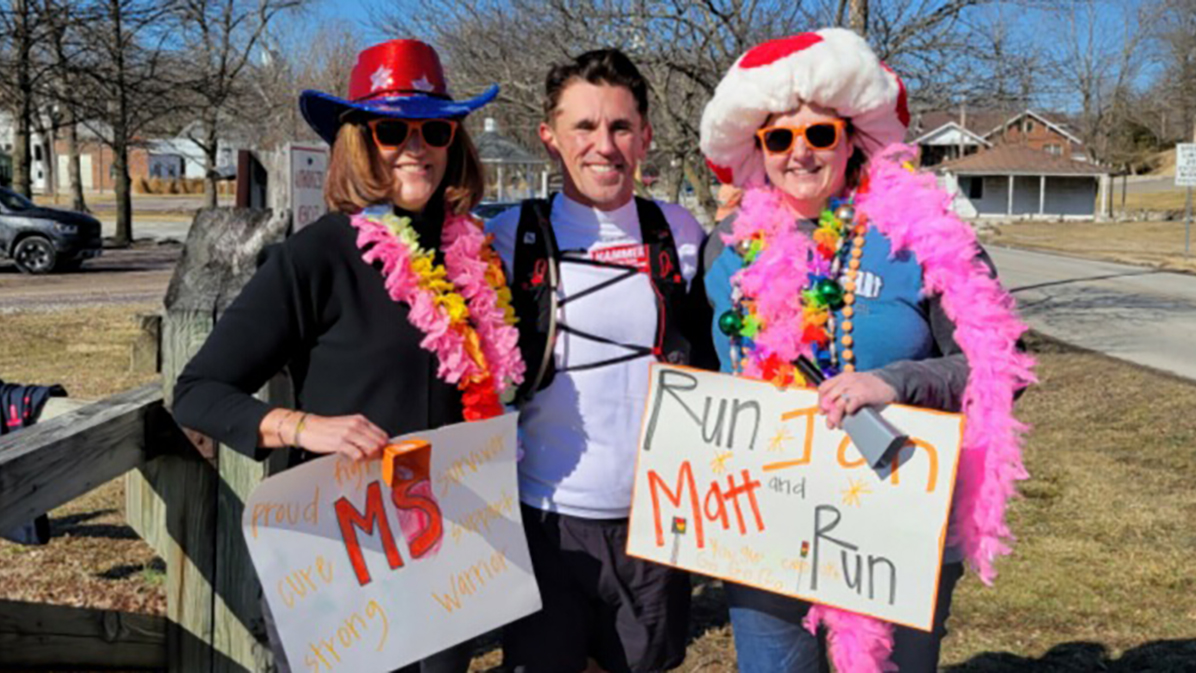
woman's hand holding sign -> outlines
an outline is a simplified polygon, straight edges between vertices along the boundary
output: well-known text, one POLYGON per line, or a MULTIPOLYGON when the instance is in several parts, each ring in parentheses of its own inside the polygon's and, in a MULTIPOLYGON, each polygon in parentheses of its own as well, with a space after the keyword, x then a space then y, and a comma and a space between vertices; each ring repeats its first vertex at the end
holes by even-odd
POLYGON ((259 427, 259 445, 269 448, 295 446, 314 453, 325 454, 339 453, 354 460, 365 460, 379 457, 389 438, 384 431, 361 414, 328 417, 282 408, 272 410, 263 419, 259 427))
POLYGON ((840 428, 844 416, 853 414, 864 406, 884 406, 895 402, 898 394, 891 386, 873 374, 852 372, 840 374, 821 383, 818 387, 820 398, 820 408, 827 417, 827 428, 840 428))

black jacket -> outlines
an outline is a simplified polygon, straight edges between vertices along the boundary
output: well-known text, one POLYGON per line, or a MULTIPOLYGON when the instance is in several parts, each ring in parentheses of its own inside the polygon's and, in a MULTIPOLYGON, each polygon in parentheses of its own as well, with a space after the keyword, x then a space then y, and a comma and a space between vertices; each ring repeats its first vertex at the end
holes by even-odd
MULTIPOLYGON (((257 447, 258 426, 272 406, 251 396, 284 367, 290 367, 298 408, 324 417, 361 413, 392 436, 463 421, 460 391, 436 378, 437 358, 418 346, 424 335, 408 322, 408 308, 387 296, 381 271, 364 262, 356 245, 356 231, 344 214, 328 214, 269 251, 261 267, 219 321, 199 353, 186 365, 175 386, 173 410, 176 420, 246 454, 262 459, 270 453, 257 447)), ((424 242, 439 240, 443 217, 437 213, 414 223, 424 242)), ((306 456, 296 455, 288 462, 293 464, 306 456)))

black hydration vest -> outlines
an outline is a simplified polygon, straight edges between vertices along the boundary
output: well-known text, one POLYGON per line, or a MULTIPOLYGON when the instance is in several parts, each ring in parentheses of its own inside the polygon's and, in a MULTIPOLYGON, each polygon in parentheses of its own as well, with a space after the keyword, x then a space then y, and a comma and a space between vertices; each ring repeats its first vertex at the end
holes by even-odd
POLYGON ((680 330, 678 319, 687 291, 671 229, 660 208, 652 201, 636 197, 637 213, 650 267, 650 279, 656 298, 658 319, 655 345, 651 348, 619 343, 575 329, 557 319, 558 309, 566 303, 613 285, 640 272, 638 268, 573 256, 567 257, 570 262, 621 270, 625 272, 559 301, 556 293, 560 280, 559 264, 562 258, 550 221, 551 199, 536 199, 523 202, 516 236, 512 278, 513 304, 518 320, 520 350, 527 367, 525 378, 517 393, 517 401, 523 403, 551 384, 556 370, 553 348, 558 332, 565 331, 583 338, 620 347, 628 351, 627 355, 568 368, 572 371, 608 366, 648 355, 672 364, 689 364, 691 346, 680 330))

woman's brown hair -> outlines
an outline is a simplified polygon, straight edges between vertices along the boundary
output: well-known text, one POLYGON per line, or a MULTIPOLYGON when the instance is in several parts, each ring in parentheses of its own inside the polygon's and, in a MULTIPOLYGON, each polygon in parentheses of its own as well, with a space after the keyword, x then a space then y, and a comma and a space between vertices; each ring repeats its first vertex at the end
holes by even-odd
MULTIPOLYGON (((326 203, 331 210, 354 215, 369 205, 393 202, 395 185, 391 168, 383 158, 368 127, 359 120, 348 120, 340 126, 332 149, 324 191, 326 203)), ((464 126, 460 125, 448 150, 448 164, 438 192, 443 192, 447 214, 465 215, 480 201, 484 192, 484 173, 476 148, 464 126)))

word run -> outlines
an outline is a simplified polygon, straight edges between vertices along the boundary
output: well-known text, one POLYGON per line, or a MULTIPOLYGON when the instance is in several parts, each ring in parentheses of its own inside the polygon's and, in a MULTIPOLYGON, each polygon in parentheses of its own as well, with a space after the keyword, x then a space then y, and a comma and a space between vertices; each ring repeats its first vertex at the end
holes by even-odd
POLYGON ((661 412, 667 400, 672 400, 700 430, 702 439, 706 444, 730 450, 735 448, 737 440, 742 440, 747 436, 746 449, 755 449, 762 417, 761 405, 755 401, 719 399, 714 410, 715 399, 710 396, 704 396, 701 413, 687 401, 685 393, 692 393, 698 388, 699 382, 698 378, 686 372, 668 369, 660 369, 651 415, 648 421, 643 447, 643 451, 650 451, 661 412))
MULTIPOLYGON (((866 588, 869 600, 875 600, 878 581, 878 568, 881 572, 879 579, 884 580, 888 590, 887 603, 893 606, 896 602, 898 585, 897 578, 897 569, 894 563, 886 557, 860 553, 858 545, 828 535, 841 523, 842 513, 832 505, 820 505, 815 508, 814 519, 814 536, 812 566, 813 573, 811 578, 810 589, 815 592, 819 587, 820 555, 827 552, 824 546, 831 545, 839 549, 843 581, 859 595, 863 595, 866 588)), ((802 551, 804 558, 808 547, 803 543, 802 551)), ((834 554, 834 547, 828 553, 834 554)))
MULTIPOLYGON (((440 546, 444 532, 441 509, 432 493, 428 473, 431 446, 421 441, 420 446, 415 450, 388 456, 383 469, 383 478, 391 487, 391 500, 398 514, 400 528, 415 560, 436 552, 440 546)), ((365 513, 359 511, 345 496, 335 502, 335 509, 341 534, 358 582, 363 587, 372 580, 363 555, 357 533, 358 528, 373 537, 376 527, 389 565, 392 570, 403 566, 383 501, 380 481, 374 481, 366 487, 365 513)))
MULTIPOLYGON (((760 512, 755 491, 761 487, 761 482, 753 479, 747 469, 741 470, 738 484, 734 474, 728 475, 725 489, 716 481, 712 481, 704 494, 699 494, 690 461, 682 461, 672 490, 655 470, 649 470, 647 477, 652 505, 657 547, 663 547, 665 543, 664 528, 661 507, 661 495, 676 509, 684 509, 687 500, 690 515, 694 522, 693 526, 697 548, 705 547, 704 520, 721 523, 723 530, 730 530, 732 526, 728 504, 733 508, 736 527, 741 535, 747 535, 749 522, 757 533, 764 531, 765 527, 760 512), (751 515, 745 518, 745 510, 751 515)), ((688 530, 688 525, 672 526, 673 535, 685 535, 688 530)))

